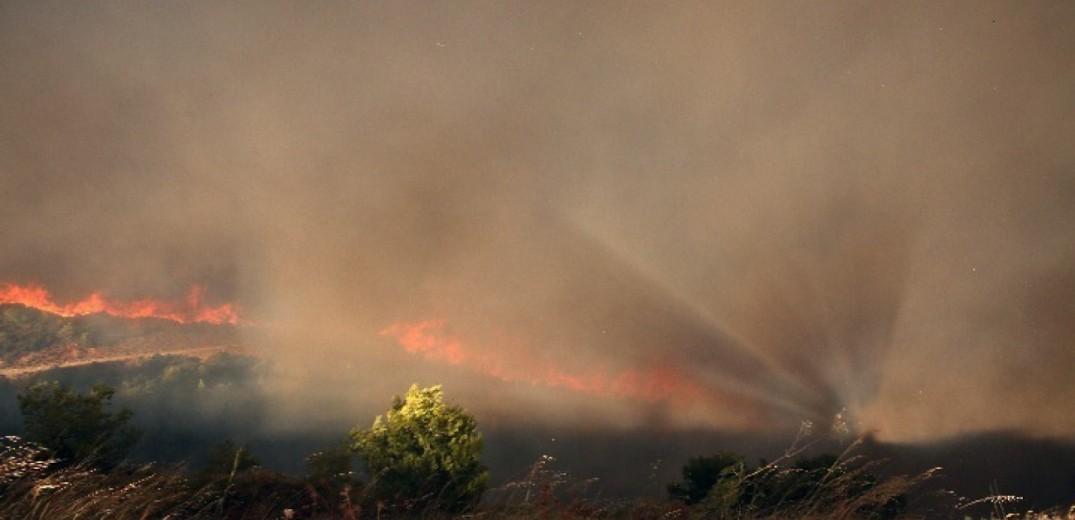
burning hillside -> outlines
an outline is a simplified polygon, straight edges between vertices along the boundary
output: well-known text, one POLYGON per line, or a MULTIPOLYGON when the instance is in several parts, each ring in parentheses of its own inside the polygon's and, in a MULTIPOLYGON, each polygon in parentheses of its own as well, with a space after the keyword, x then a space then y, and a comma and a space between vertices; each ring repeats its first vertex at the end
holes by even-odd
POLYGON ((93 363, 125 361, 155 355, 177 355, 204 357, 219 352, 242 353, 235 324, 241 322, 233 304, 210 306, 203 304, 203 289, 196 287, 191 290, 185 302, 165 302, 149 300, 126 302, 110 299, 97 292, 80 301, 66 304, 57 304, 46 289, 36 286, 21 286, 9 284, 0 289, 0 376, 16 377, 53 368, 93 363))
POLYGON ((497 380, 524 382, 536 387, 561 389, 580 394, 641 403, 664 403, 680 409, 693 408, 730 411, 736 414, 744 424, 760 424, 766 420, 756 405, 729 391, 698 380, 681 367, 668 362, 616 369, 607 366, 569 367, 548 355, 542 355, 519 340, 500 334, 496 345, 465 343, 447 327, 445 320, 436 319, 411 323, 397 323, 381 331, 379 335, 392 338, 409 354, 418 355, 427 360, 445 363, 497 380))
POLYGON ((37 309, 61 316, 70 317, 101 313, 120 318, 158 318, 181 323, 193 323, 236 324, 240 323, 237 305, 226 303, 214 306, 205 303, 205 289, 201 286, 193 286, 182 301, 169 301, 146 299, 131 301, 124 301, 110 298, 102 292, 93 292, 82 300, 61 304, 56 303, 48 290, 38 285, 18 285, 9 283, 0 288, 0 304, 14 303, 37 309))

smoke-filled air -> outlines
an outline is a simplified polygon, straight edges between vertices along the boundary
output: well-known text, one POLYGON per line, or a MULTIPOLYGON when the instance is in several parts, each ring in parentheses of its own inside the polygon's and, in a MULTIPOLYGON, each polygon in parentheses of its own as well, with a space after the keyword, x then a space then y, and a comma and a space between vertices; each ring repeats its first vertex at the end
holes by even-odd
POLYGON ((752 435, 833 423, 886 442, 929 442, 988 432, 1011 432, 1028 438, 1075 440, 1075 70, 1075 4, 1060 2, 822 3, 508 2, 106 2, 7 1, 0 14, 0 304, 21 303, 64 316, 92 314, 231 324, 243 349, 269 364, 262 428, 285 435, 367 423, 412 383, 439 384, 487 430, 543 429, 560 437, 699 432, 752 435))

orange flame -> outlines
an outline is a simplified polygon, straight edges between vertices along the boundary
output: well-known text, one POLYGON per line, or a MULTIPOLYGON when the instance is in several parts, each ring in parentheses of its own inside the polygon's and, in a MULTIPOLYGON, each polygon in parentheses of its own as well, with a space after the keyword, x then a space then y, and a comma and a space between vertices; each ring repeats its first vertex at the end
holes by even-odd
POLYGON ((430 320, 411 324, 399 323, 382 330, 380 335, 394 338, 409 353, 420 355, 429 360, 445 362, 451 365, 463 365, 470 369, 504 381, 527 381, 534 385, 562 388, 581 393, 650 402, 664 401, 683 404, 697 401, 707 394, 702 387, 689 381, 682 372, 672 367, 654 367, 643 369, 622 371, 613 375, 598 371, 588 373, 567 371, 550 359, 533 355, 514 342, 508 341, 498 349, 465 348, 457 337, 447 332, 444 320, 430 320))
POLYGON ((99 313, 126 318, 160 318, 182 323, 201 322, 219 324, 240 324, 239 312, 236 305, 229 303, 213 306, 205 305, 203 300, 205 289, 201 286, 193 286, 183 302, 173 302, 144 299, 128 302, 110 299, 100 292, 95 292, 82 300, 62 305, 56 303, 47 289, 34 284, 23 286, 12 284, 5 284, 0 290, 0 304, 18 304, 67 317, 99 313))

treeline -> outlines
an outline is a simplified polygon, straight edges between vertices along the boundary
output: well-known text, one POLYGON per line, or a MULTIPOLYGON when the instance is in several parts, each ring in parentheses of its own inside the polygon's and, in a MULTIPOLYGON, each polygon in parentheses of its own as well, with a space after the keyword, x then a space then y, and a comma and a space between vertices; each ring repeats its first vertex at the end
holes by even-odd
POLYGON ((0 451, 0 515, 4 518, 318 518, 325 517, 358 518, 365 516, 403 516, 415 514, 456 514, 474 510, 488 485, 489 472, 481 462, 482 438, 474 418, 459 407, 444 402, 440 387, 420 388, 416 386, 393 400, 391 408, 368 428, 357 427, 340 442, 308 456, 306 476, 289 476, 264 468, 249 447, 225 440, 210 449, 201 468, 192 470, 179 466, 163 467, 129 462, 127 457, 142 435, 131 423, 133 413, 127 409, 111 410, 115 389, 100 384, 83 393, 55 381, 30 383, 17 398, 25 426, 24 438, 7 436, 0 451), (362 479, 352 469, 352 458, 363 460, 362 479))
MULTIPOLYGON (((17 395, 35 381, 55 381, 80 392, 89 392, 97 383, 113 387, 115 406, 129 408, 134 414, 131 424, 143 432, 141 441, 133 448, 132 454, 135 459, 201 464, 201 457, 214 442, 227 438, 243 441, 252 441, 263 431, 272 408, 262 384, 262 378, 271 376, 263 362, 251 357, 221 353, 206 359, 166 355, 153 356, 130 362, 101 363, 44 371, 29 379, 0 379, 0 433, 21 434, 24 424, 18 405, 17 395)), ((311 438, 306 449, 314 449, 322 439, 311 438)), ((301 463, 299 456, 288 469, 298 470, 301 463)), ((268 458, 276 463, 277 453, 270 450, 268 458)), ((258 449, 270 449, 261 442, 258 449)))
POLYGON ((0 453, 0 518, 380 518, 482 516, 497 518, 800 518, 896 518, 906 509, 906 493, 926 476, 880 480, 871 472, 873 465, 849 456, 825 455, 793 458, 806 450, 793 451, 778 461, 752 464, 732 452, 695 457, 682 468, 682 480, 668 485, 668 499, 604 502, 568 484, 566 474, 548 470, 549 458, 538 462, 524 478, 489 492, 489 471, 481 462, 482 438, 474 418, 463 409, 445 402, 440 387, 413 388, 392 400, 390 408, 369 426, 358 425, 338 442, 307 456, 304 476, 285 475, 262 467, 259 456, 246 445, 225 439, 208 449, 200 467, 135 464, 127 457, 141 438, 130 409, 113 409, 114 388, 99 384, 84 392, 50 380, 29 384, 17 397, 25 428, 24 438, 6 437, 0 453))
POLYGON ((967 508, 951 497, 928 504, 911 499, 926 476, 882 477, 875 463, 850 454, 824 455, 814 450, 792 449, 778 460, 752 462, 737 454, 721 452, 691 458, 662 499, 603 499, 600 480, 574 478, 546 456, 509 482, 490 486, 488 471, 481 462, 482 439, 473 417, 442 402, 440 390, 415 388, 393 400, 390 409, 372 424, 341 425, 334 440, 306 442, 300 450, 290 445, 296 463, 284 473, 266 467, 280 462, 259 436, 271 407, 261 389, 261 379, 272 377, 270 369, 251 357, 222 354, 206 359, 159 355, 133 363, 115 363, 49 371, 37 382, 4 382, 6 430, 21 436, 7 438, 0 447, 0 518, 283 518, 358 518, 483 516, 493 518, 877 518, 921 517, 929 506, 928 517, 962 516, 972 511, 1010 512, 1013 505, 1001 494, 967 508))

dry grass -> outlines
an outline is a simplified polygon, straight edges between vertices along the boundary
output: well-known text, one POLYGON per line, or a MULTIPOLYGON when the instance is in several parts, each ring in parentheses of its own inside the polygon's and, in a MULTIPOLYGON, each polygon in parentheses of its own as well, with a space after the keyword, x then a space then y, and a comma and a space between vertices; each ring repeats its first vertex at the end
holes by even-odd
POLYGON ((306 483, 261 469, 232 473, 223 477, 191 480, 183 467, 159 467, 152 465, 125 467, 106 473, 78 465, 54 469, 55 460, 47 458, 45 449, 8 436, 0 455, 0 519, 24 520, 81 519, 252 519, 285 518, 289 509, 293 518, 349 518, 346 512, 337 507, 338 499, 325 500, 313 483, 306 483))
MULTIPOLYGON (((597 479, 576 479, 554 467, 555 459, 545 456, 509 484, 489 491, 479 509, 466 514, 452 516, 432 511, 419 511, 371 503, 363 487, 348 484, 302 481, 257 468, 193 482, 182 467, 132 466, 106 474, 78 466, 56 469, 44 449, 12 437, 0 438, 0 519, 36 520, 69 519, 345 519, 349 520, 398 518, 515 520, 520 519, 597 520, 637 519, 652 520, 735 519, 741 520, 844 519, 871 518, 871 507, 920 489, 933 473, 910 476, 895 476, 879 481, 863 493, 848 493, 859 477, 875 468, 876 462, 863 462, 846 451, 804 499, 779 502, 775 507, 722 509, 707 501, 690 506, 671 500, 613 500, 601 498, 597 479)), ((900 511, 894 518, 976 518, 1035 520, 1075 520, 1075 508, 1035 512, 1010 513, 1018 498, 998 494, 972 501, 952 498, 938 508, 900 511), (972 516, 973 509, 992 509, 972 516)), ((788 455, 742 476, 741 483, 794 476, 796 470, 787 463, 797 453, 790 449, 788 455)))
POLYGON ((178 472, 158 469, 148 466, 113 474, 106 475, 76 466, 49 472, 30 474, 11 480, 4 485, 0 505, 0 518, 40 520, 65 518, 106 519, 142 519, 167 517, 168 512, 179 509, 189 497, 178 472))

